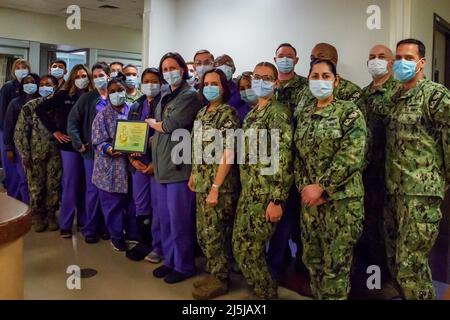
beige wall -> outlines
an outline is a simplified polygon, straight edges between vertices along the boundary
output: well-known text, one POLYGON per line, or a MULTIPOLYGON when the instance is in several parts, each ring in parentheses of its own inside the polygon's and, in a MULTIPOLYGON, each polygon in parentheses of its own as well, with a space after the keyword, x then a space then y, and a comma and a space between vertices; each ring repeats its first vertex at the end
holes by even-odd
POLYGON ((433 39, 433 24, 434 20, 433 16, 435 12, 448 22, 450 23, 450 0, 412 0, 411 30, 411 36, 424 42, 427 48, 427 58, 428 64, 426 72, 427 76, 431 79, 432 71, 432 61, 433 39))
POLYGON ((0 8, 0 37, 24 40, 30 40, 45 43, 64 45, 68 45, 83 48, 94 48, 112 50, 136 53, 141 53, 142 31, 109 25, 82 21, 81 26, 81 30, 69 30, 66 26, 66 18, 4 8, 0 8))

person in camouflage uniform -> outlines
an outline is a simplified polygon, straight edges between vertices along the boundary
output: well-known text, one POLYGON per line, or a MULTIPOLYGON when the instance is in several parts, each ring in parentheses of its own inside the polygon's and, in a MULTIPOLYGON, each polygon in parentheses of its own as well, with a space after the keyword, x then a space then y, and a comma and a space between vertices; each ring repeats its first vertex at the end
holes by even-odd
POLYGON ((197 236, 199 244, 206 257, 207 263, 207 270, 212 274, 194 284, 193 298, 202 300, 215 298, 228 292, 229 281, 231 236, 234 219, 239 187, 239 174, 238 167, 233 165, 234 153, 233 147, 229 148, 225 146, 223 154, 219 156, 212 151, 209 159, 195 160, 195 151, 196 145, 201 146, 204 152, 213 141, 207 130, 220 130, 224 143, 226 139, 226 131, 238 129, 240 125, 240 119, 235 109, 226 103, 230 97, 230 90, 226 76, 220 69, 214 69, 205 73, 201 83, 200 90, 209 104, 200 110, 196 117, 196 124, 201 123, 202 131, 193 131, 193 165, 189 185, 192 191, 196 193, 197 223, 197 236), (222 161, 227 159, 232 161, 222 161))
POLYGON ((346 299, 350 289, 349 279, 352 262, 353 248, 361 233, 364 211, 363 202, 364 190, 362 180, 362 174, 364 163, 364 151, 366 146, 367 132, 363 114, 353 102, 333 99, 333 86, 337 85, 338 80, 335 65, 326 59, 313 62, 310 74, 311 87, 313 91, 313 81, 324 81, 329 83, 329 92, 325 95, 319 96, 320 92, 313 94, 318 97, 318 102, 306 107, 299 116, 294 139, 297 152, 295 163, 295 180, 303 202, 301 218, 303 253, 303 261, 310 272, 312 293, 315 299, 346 299))
POLYGON ((438 235, 440 221, 442 217, 440 207, 450 180, 450 92, 443 86, 426 79, 423 71, 426 64, 424 44, 418 40, 408 38, 398 43, 394 71, 396 78, 404 83, 396 98, 396 102, 390 114, 387 128, 386 171, 387 202, 385 206, 385 225, 388 265, 393 277, 397 282, 401 296, 405 299, 433 299, 435 295, 430 268, 428 264, 429 254, 438 235))
MULTIPOLYGON (((335 99, 339 100, 357 102, 360 98, 362 93, 361 88, 352 82, 341 77, 339 83, 334 92, 335 99)), ((311 63, 315 60, 329 60, 337 66, 338 64, 338 53, 335 47, 326 43, 318 43, 313 49, 311 53, 311 63)), ((303 108, 312 105, 317 101, 311 93, 308 87, 306 87, 297 95, 296 102, 297 106, 294 113, 294 117, 297 118, 298 114, 302 112, 303 108)))
POLYGON ((277 299, 277 284, 273 278, 265 256, 266 243, 271 237, 283 213, 283 205, 288 196, 289 190, 293 182, 292 161, 292 137, 293 131, 291 113, 287 106, 281 104, 274 99, 273 92, 278 76, 276 67, 270 63, 264 62, 256 66, 252 83, 252 88, 259 98, 258 103, 247 116, 243 124, 244 133, 254 130, 260 134, 265 130, 269 130, 268 135, 269 142, 261 141, 250 145, 249 139, 245 139, 245 164, 240 164, 240 174, 242 189, 238 203, 236 220, 234 226, 232 243, 234 256, 248 283, 252 287, 254 295, 260 299, 277 299), (276 144, 278 154, 271 154, 272 159, 278 156, 279 166, 272 174, 263 175, 261 170, 269 167, 259 159, 252 156, 253 152, 250 148, 261 150, 263 142, 270 151, 270 141, 276 138, 271 130, 277 130, 280 140, 271 142, 276 144))
MULTIPOLYGON (((45 98, 39 98, 30 101, 22 107, 15 129, 14 138, 14 142, 23 162, 27 176, 30 195, 30 208, 32 212, 34 223, 34 230, 37 232, 44 232, 48 227, 50 231, 58 230, 58 224, 56 220, 56 213, 59 207, 62 169, 59 150, 55 141, 52 136, 42 123, 35 112, 36 108, 45 98)), ((56 79, 52 80, 53 77, 43 76, 40 82, 40 86, 52 86, 56 91, 57 83, 56 79)))
MULTIPOLYGON (((274 275, 276 279, 282 281, 287 268, 290 264, 292 257, 291 251, 289 245, 289 239, 296 243, 298 250, 297 254, 301 255, 300 224, 300 217, 298 213, 300 212, 300 198, 294 183, 293 183, 290 189, 288 198, 286 202, 286 211, 282 219, 278 224, 274 234, 271 239, 268 251, 268 259, 274 275)), ((296 101, 299 92, 308 87, 308 79, 295 73, 295 66, 299 60, 296 49, 290 43, 284 43, 277 47, 275 60, 278 70, 278 79, 281 85, 276 89, 275 98, 278 102, 287 106, 293 115, 297 104, 296 101)))
POLYGON ((373 79, 372 83, 363 89, 362 95, 357 104, 365 116, 369 134, 366 161, 366 167, 363 175, 363 179, 365 188, 365 217, 363 234, 359 243, 364 248, 370 265, 377 265, 386 271, 386 263, 383 231, 384 221, 383 214, 385 191, 384 167, 385 159, 386 135, 386 128, 387 116, 394 106, 394 97, 401 87, 401 83, 394 78, 392 68, 394 56, 391 50, 385 46, 381 45, 377 45, 372 48, 369 54, 368 69, 373 79))

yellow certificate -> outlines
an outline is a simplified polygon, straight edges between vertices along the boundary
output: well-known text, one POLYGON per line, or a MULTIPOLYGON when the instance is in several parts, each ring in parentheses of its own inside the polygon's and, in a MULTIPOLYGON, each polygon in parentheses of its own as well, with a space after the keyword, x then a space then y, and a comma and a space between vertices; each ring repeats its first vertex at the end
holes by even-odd
POLYGON ((148 144, 149 134, 149 128, 147 123, 143 121, 118 120, 116 128, 114 141, 113 148, 115 152, 132 153, 146 153, 148 144))

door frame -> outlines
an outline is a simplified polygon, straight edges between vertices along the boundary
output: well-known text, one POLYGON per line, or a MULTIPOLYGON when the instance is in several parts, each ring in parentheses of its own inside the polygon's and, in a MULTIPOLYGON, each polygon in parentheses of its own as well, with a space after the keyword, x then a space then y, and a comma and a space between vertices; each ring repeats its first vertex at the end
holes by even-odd
POLYGON ((445 57, 446 64, 445 75, 446 85, 450 90, 450 23, 448 22, 440 16, 434 12, 434 19, 433 38, 433 42, 432 65, 432 76, 434 81, 435 61, 434 56, 436 44, 435 32, 438 31, 446 35, 446 59, 445 57))

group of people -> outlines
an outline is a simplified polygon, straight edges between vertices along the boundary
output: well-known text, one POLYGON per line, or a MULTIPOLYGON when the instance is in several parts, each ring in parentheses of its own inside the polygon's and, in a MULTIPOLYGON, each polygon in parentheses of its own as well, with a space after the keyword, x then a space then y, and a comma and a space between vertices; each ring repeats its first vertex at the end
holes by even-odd
POLYGON ((71 238, 75 219, 88 244, 110 239, 113 248, 135 258, 140 255, 151 263, 163 263, 152 274, 172 285, 196 275, 195 259, 197 242, 206 258, 206 277, 194 283, 193 298, 211 299, 228 293, 231 266, 235 261, 257 299, 276 299, 278 282, 286 270, 286 256, 291 257, 289 239, 297 243, 300 258, 310 272, 312 293, 315 299, 346 299, 350 289, 350 278, 354 248, 358 241, 365 242, 372 261, 387 266, 402 299, 431 299, 435 297, 428 260, 429 253, 436 239, 441 216, 440 205, 450 181, 450 93, 446 88, 427 79, 424 73, 426 62, 424 44, 418 40, 407 39, 398 43, 395 55, 387 46, 377 45, 370 50, 367 67, 374 81, 363 89, 338 75, 338 52, 331 44, 321 43, 313 47, 308 78, 294 73, 299 60, 296 49, 287 42, 276 48, 274 62, 261 62, 235 79, 235 63, 229 55, 215 57, 207 50, 197 51, 192 62, 186 63, 181 54, 169 52, 163 56, 158 68, 146 68, 139 77, 137 66, 98 62, 90 69, 78 64, 68 72, 65 62, 58 59, 51 64, 50 73, 41 77, 32 73, 28 61, 18 59, 12 67, 13 80, 4 85, 0 94, 0 128, 3 164, 7 194, 31 205, 35 232, 58 230, 63 238, 71 238), (268 134, 266 150, 276 143, 277 169, 271 174, 260 174, 268 163, 252 160, 252 147, 246 139, 242 163, 236 164, 235 146, 224 142, 221 154, 212 154, 220 161, 174 162, 173 155, 179 142, 173 133, 182 128, 192 133, 192 142, 207 147, 212 138, 192 129, 196 120, 204 127, 218 129, 225 142, 228 130, 265 130, 268 134), (113 149, 117 121, 123 119, 147 122, 150 132, 146 154, 124 154, 113 149))

